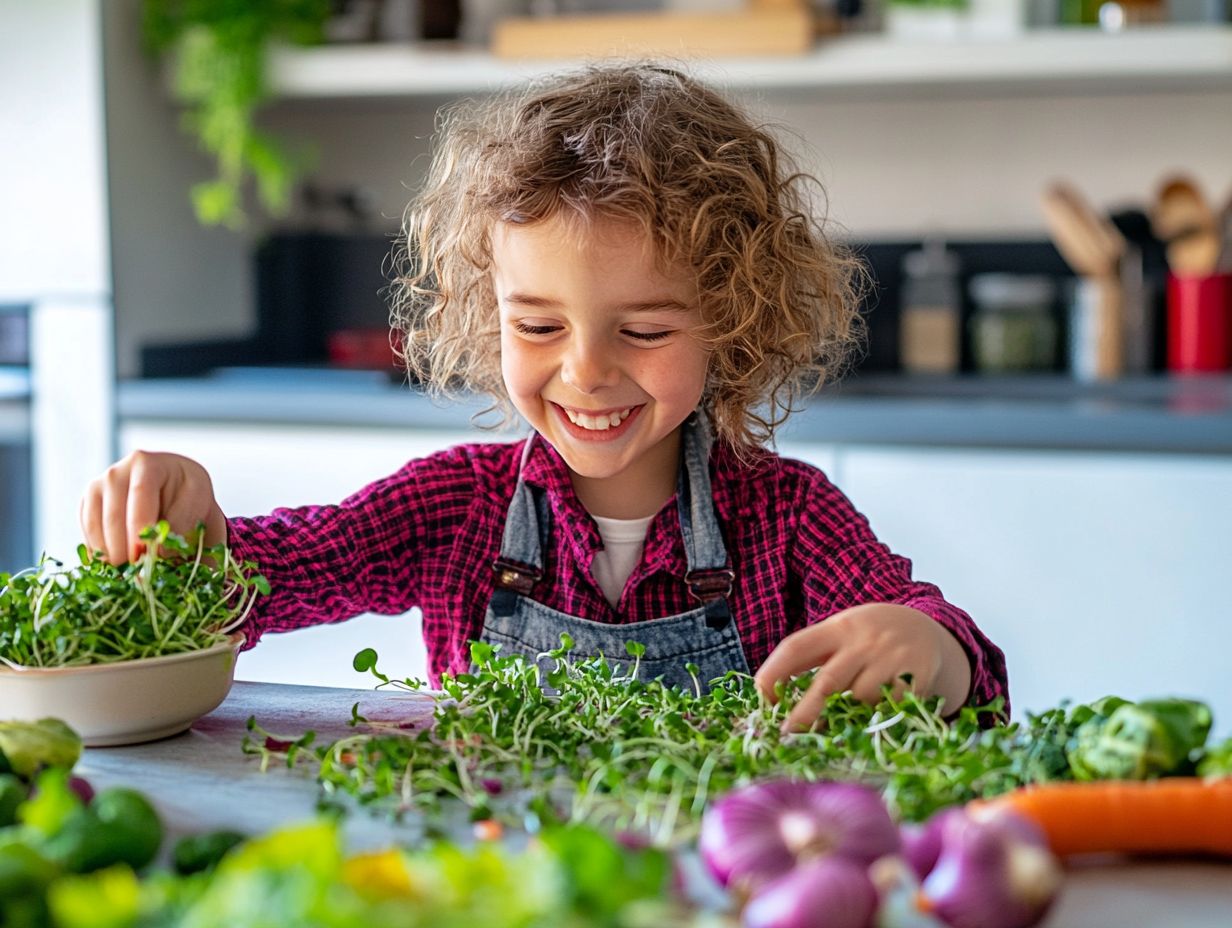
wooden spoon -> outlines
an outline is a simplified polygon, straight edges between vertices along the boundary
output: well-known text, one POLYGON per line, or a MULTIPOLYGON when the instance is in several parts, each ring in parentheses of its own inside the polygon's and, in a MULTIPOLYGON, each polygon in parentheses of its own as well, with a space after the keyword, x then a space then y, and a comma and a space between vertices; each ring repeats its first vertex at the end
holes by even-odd
POLYGON ((1102 277, 1115 275, 1118 263, 1126 248, 1125 239, 1108 219, 1095 211, 1077 189, 1068 183, 1058 181, 1049 185, 1042 194, 1041 203, 1054 243, 1072 269, 1081 276, 1102 277))
POLYGON ((1152 228, 1157 237, 1165 243, 1169 269, 1178 276, 1205 276, 1214 272, 1220 257, 1221 236, 1218 219, 1193 179, 1184 174, 1174 174, 1164 179, 1159 186, 1151 213, 1152 228))

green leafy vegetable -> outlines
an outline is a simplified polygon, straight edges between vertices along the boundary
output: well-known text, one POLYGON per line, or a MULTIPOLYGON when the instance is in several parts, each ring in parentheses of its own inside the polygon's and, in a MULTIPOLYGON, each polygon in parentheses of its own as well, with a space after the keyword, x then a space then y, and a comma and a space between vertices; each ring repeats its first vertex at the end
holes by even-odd
POLYGON ((1080 780, 1107 779, 1144 779, 1186 772, 1190 760, 1204 745, 1212 724, 1210 708, 1197 701, 1174 698, 1134 702, 1101 700, 1100 710, 1077 727, 1068 757, 1074 776, 1080 780))
POLYGON ((43 767, 59 767, 71 769, 79 759, 82 751, 82 741, 73 729, 58 718, 45 718, 34 722, 18 721, 0 722, 0 754, 4 759, 6 769, 27 780, 31 778, 43 767))
POLYGON ((80 565, 66 570, 61 562, 44 558, 37 566, 13 575, 0 574, 0 661, 11 666, 44 667, 104 663, 191 651, 221 643, 227 634, 243 622, 257 595, 269 593, 268 584, 251 563, 236 563, 224 544, 206 548, 200 526, 195 547, 171 532, 165 520, 140 533, 146 544, 144 554, 133 563, 115 566, 79 547, 80 565))
POLYGON ((1210 778, 1227 777, 1232 776, 1232 736, 1223 741, 1207 748, 1198 762, 1195 771, 1198 776, 1210 778))

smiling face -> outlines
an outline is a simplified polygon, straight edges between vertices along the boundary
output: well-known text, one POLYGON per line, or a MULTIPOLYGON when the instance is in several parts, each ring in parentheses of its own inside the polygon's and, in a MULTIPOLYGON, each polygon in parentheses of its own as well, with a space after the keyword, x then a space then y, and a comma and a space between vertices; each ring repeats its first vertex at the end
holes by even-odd
POLYGON ((585 230, 555 217, 535 224, 498 223, 492 233, 493 282, 500 314, 502 376, 510 398, 521 415, 558 450, 571 471, 579 498, 591 513, 619 519, 653 515, 674 492, 680 449, 680 426, 701 400, 709 352, 693 333, 701 323, 693 280, 686 272, 666 272, 657 266, 652 245, 638 229, 599 220, 585 230))

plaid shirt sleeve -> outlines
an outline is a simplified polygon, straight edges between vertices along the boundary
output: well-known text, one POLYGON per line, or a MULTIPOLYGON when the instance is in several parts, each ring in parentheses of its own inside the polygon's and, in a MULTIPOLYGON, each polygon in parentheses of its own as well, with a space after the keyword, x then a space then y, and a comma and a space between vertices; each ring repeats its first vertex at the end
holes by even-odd
POLYGON ((970 661, 972 681, 968 704, 983 705, 998 696, 1004 697, 1006 715, 1009 711, 1008 681, 1003 653, 982 633, 968 614, 946 600, 937 585, 912 579, 911 561, 895 554, 874 536, 868 521, 820 471, 812 470, 811 479, 802 479, 799 503, 799 523, 792 554, 793 568, 800 575, 805 609, 804 624, 814 624, 843 609, 867 603, 892 603, 916 608, 945 627, 961 643, 970 661))
POLYGON ((395 474, 369 485, 336 505, 280 508, 265 516, 229 518, 229 544, 237 559, 254 562, 270 582, 271 594, 260 599, 244 629, 249 637, 244 647, 252 647, 262 634, 338 622, 366 612, 396 616, 419 604, 424 580, 418 567, 431 552, 452 543, 474 497, 475 474, 462 447, 408 463, 395 474))

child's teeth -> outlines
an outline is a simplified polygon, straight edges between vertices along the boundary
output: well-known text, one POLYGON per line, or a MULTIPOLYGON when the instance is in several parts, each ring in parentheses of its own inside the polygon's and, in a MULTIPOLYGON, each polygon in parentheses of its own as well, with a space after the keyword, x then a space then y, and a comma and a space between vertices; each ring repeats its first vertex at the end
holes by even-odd
POLYGON ((601 416, 592 416, 565 408, 565 412, 572 423, 587 429, 600 431, 616 427, 631 414, 631 408, 601 416))

